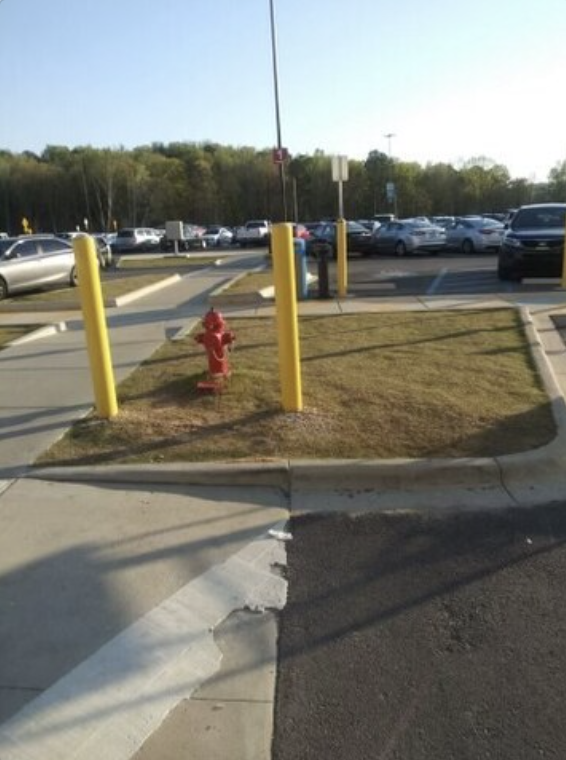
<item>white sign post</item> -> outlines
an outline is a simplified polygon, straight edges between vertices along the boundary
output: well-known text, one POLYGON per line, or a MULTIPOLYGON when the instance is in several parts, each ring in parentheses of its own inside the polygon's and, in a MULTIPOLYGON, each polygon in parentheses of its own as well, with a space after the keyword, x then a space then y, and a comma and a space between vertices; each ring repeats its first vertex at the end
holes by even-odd
POLYGON ((338 183, 338 201, 339 211, 338 215, 341 220, 344 216, 343 199, 343 182, 348 181, 348 160, 346 155, 338 155, 331 158, 332 174, 332 180, 338 183))

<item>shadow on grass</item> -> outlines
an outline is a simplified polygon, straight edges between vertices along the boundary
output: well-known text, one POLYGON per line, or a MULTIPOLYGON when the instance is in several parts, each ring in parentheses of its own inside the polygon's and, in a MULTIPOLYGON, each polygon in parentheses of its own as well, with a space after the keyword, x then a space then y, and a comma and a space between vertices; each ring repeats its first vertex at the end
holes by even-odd
POLYGON ((423 446, 420 456, 433 458, 444 457, 469 457, 500 456, 539 448, 550 443, 557 436, 557 427, 553 416, 551 402, 546 402, 523 412, 498 420, 496 424, 489 425, 475 433, 460 437, 456 429, 452 440, 426 446, 423 446))
MULTIPOLYGON (((204 428, 192 428, 176 435, 157 438, 142 442, 128 441, 123 445, 86 455, 67 458, 51 458, 39 461, 38 466, 71 466, 116 463, 122 461, 132 461, 150 454, 159 453, 163 460, 167 460, 167 450, 187 444, 196 445, 225 433, 235 427, 242 428, 271 420, 281 414, 278 410, 253 413, 231 421, 208 425, 204 428)), ((107 425, 106 421, 89 420, 75 424, 73 430, 73 435, 80 440, 81 429, 87 429, 90 437, 93 424, 107 425)), ((180 455, 169 461, 186 462, 210 461, 210 456, 180 455)), ((235 458, 239 458, 238 452, 219 450, 218 460, 235 458)), ((261 457, 263 452, 258 452, 256 457, 261 457)), ((95 448, 97 444, 93 444, 90 448, 95 448)))
MULTIPOLYGON (((281 459, 364 459, 378 463, 398 457, 423 458, 495 457, 537 449, 551 442, 557 434, 549 403, 500 421, 473 434, 462 437, 457 426, 449 430, 441 429, 432 440, 428 433, 420 441, 409 428, 395 441, 382 441, 379 431, 370 426, 357 437, 347 436, 352 443, 349 447, 344 444, 347 435, 339 428, 336 438, 320 443, 314 435, 308 435, 309 418, 303 416, 303 435, 295 439, 294 417, 286 415, 278 408, 242 414, 236 414, 221 421, 192 425, 188 419, 185 429, 172 435, 162 435, 149 431, 143 440, 134 432, 123 434, 109 422, 91 418, 77 422, 69 435, 66 453, 75 448, 76 454, 56 457, 56 451, 38 462, 39 466, 70 466, 133 462, 188 462, 281 459), (307 427, 304 434, 305 419, 307 427)), ((155 402, 153 411, 147 413, 159 416, 159 405, 155 402)), ((173 386, 184 386, 186 380, 178 380, 173 386)), ((160 394, 155 393, 155 401, 159 402, 160 394)), ((297 422, 301 425, 301 416, 297 414, 297 422)))

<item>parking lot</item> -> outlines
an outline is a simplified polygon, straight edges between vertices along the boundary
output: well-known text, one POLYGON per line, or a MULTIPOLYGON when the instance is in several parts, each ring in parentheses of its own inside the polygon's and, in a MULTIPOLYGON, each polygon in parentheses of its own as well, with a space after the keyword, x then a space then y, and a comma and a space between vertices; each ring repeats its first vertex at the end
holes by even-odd
MULTIPOLYGON (((394 256, 350 257, 348 263, 349 295, 356 297, 437 296, 546 292, 560 288, 559 280, 526 280, 521 283, 499 281, 497 274, 497 254, 486 254, 467 256, 448 253, 440 256, 430 257, 426 256, 399 258, 394 256)), ((330 281, 335 283, 335 263, 330 264, 330 281)), ((315 274, 317 265, 315 261, 308 266, 315 274)))

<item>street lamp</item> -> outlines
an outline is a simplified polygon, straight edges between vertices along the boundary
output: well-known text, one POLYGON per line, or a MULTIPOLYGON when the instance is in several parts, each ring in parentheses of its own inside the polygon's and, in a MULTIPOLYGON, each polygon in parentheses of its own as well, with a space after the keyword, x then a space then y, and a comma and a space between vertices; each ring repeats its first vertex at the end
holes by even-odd
POLYGON ((384 135, 385 139, 386 137, 388 141, 388 154, 391 161, 391 139, 396 136, 395 135, 394 133, 389 133, 384 135))
POLYGON ((390 166, 389 164, 390 183, 392 187, 392 198, 394 206, 394 213, 397 218, 397 193, 395 185, 393 181, 393 166, 391 150, 391 142, 392 138, 396 136, 394 133, 388 133, 383 136, 388 140, 388 151, 390 166))
POLYGON ((287 206, 284 157, 284 153, 282 145, 279 97, 276 36, 275 23, 274 0, 270 0, 271 41, 272 45, 272 54, 274 85, 276 122, 277 134, 277 150, 280 180, 281 195, 282 203, 283 221, 287 221, 287 206))

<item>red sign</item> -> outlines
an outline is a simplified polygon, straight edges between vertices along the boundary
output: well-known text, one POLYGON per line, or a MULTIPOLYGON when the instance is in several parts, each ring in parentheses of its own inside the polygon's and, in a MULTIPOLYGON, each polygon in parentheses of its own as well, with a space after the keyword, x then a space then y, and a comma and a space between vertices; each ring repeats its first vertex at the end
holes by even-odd
POLYGON ((288 159, 288 150, 285 148, 274 148, 272 152, 273 164, 281 164, 288 159))

